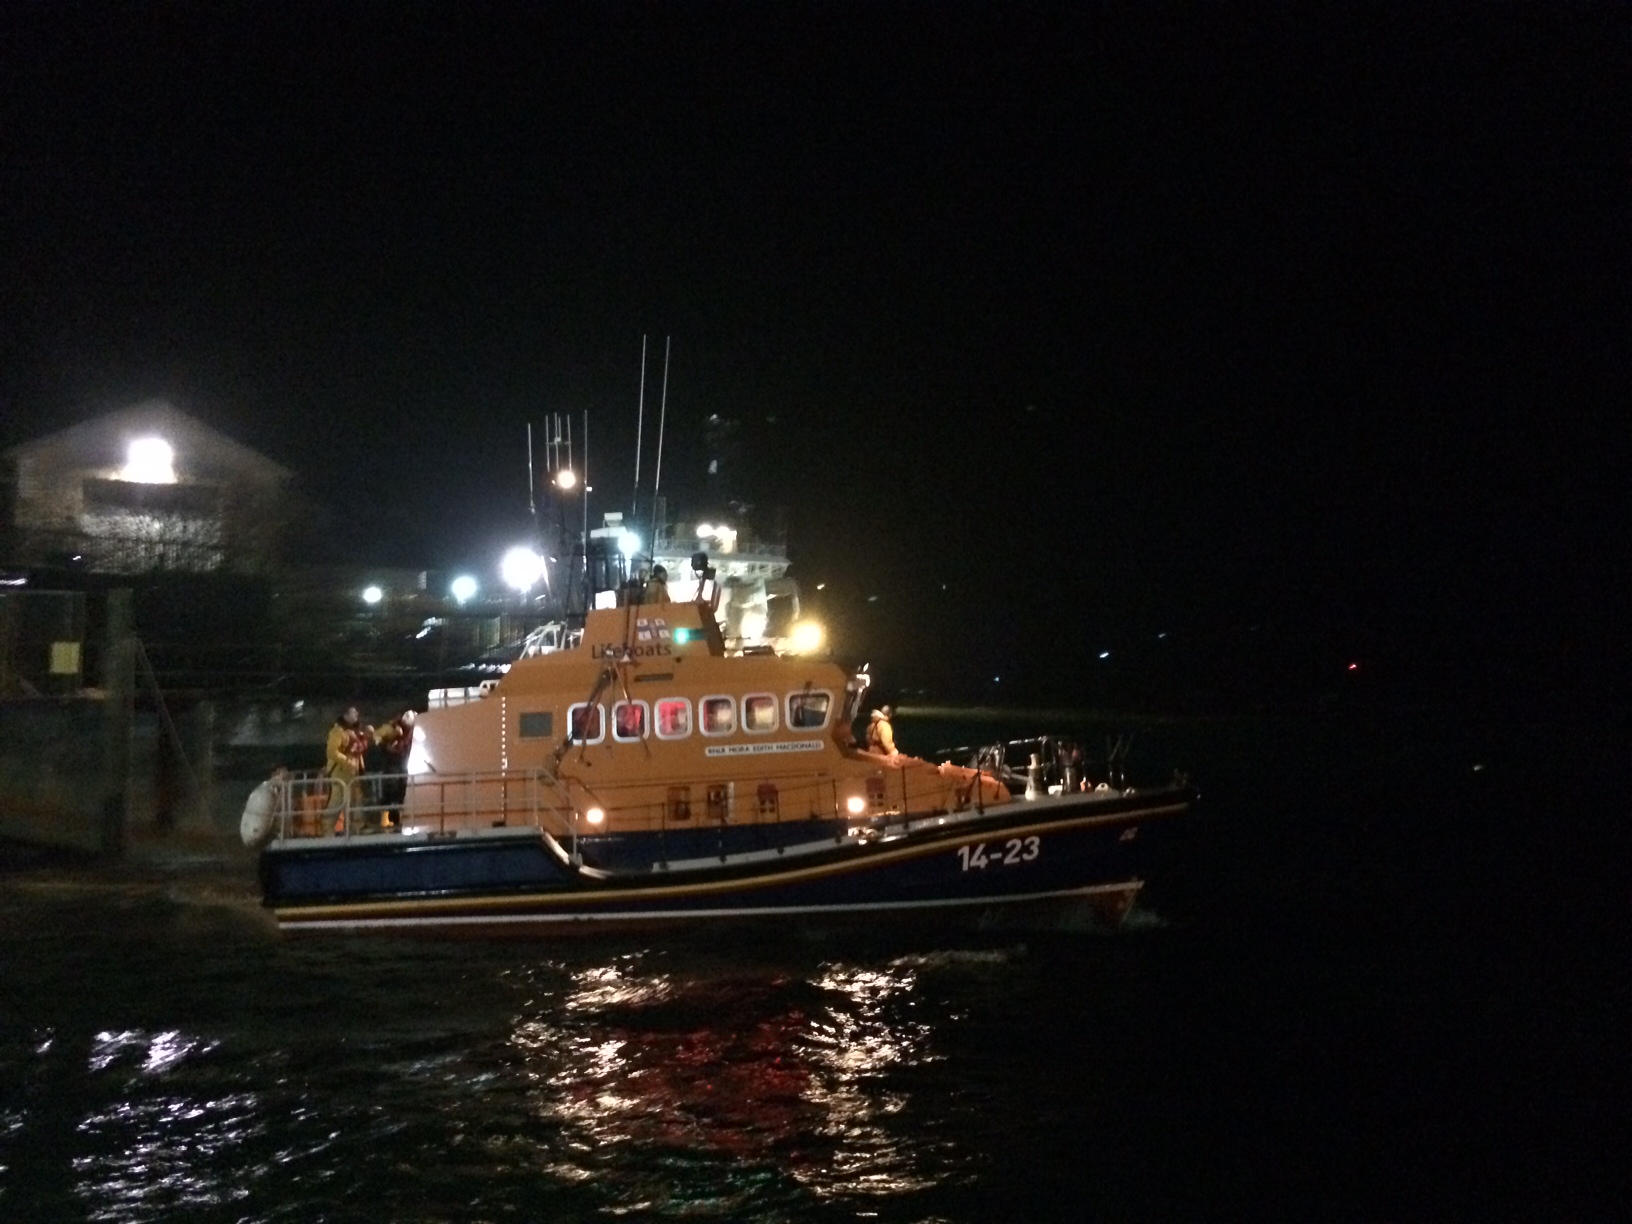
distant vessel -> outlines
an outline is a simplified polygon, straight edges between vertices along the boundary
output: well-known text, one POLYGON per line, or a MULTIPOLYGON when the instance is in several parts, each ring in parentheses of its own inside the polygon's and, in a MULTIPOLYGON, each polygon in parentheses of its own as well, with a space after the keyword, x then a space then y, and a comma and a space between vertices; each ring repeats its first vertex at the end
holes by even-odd
MULTIPOLYGON (((732 651, 727 581, 707 557, 670 581, 670 602, 646 603, 631 583, 598 597, 579 634, 515 661, 503 677, 466 690, 438 690, 413 729, 404 797, 391 811, 390 832, 367 834, 383 811, 360 787, 304 774, 262 793, 271 834, 258 863, 264 899, 283 929, 535 933, 645 926, 668 928, 732 919, 760 922, 935 915, 976 920, 1039 906, 1084 906, 1105 921, 1120 921, 1141 888, 1155 830, 1190 810, 1196 792, 1180 781, 1151 790, 1027 787, 1017 796, 991 770, 865 751, 852 736, 870 681, 822 657, 774 648, 732 651)), ((744 552, 742 563, 772 567, 742 576, 774 582, 776 561, 744 552)))

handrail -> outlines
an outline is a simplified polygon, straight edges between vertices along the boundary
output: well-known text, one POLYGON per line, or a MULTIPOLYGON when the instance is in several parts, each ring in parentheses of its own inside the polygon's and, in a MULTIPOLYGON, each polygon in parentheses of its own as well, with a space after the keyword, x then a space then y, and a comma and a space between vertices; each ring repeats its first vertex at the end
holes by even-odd
POLYGON ((367 773, 347 782, 318 770, 292 772, 279 787, 275 823, 276 839, 338 836, 347 838, 410 824, 422 827, 433 822, 436 834, 447 835, 450 824, 459 827, 519 824, 571 837, 575 819, 574 805, 558 781, 543 771, 486 771, 455 775, 412 775, 401 773, 367 773), (403 783, 400 800, 382 788, 387 781, 403 783), (383 825, 387 814, 394 815, 392 826, 383 825), (426 803, 428 787, 438 793, 426 803))

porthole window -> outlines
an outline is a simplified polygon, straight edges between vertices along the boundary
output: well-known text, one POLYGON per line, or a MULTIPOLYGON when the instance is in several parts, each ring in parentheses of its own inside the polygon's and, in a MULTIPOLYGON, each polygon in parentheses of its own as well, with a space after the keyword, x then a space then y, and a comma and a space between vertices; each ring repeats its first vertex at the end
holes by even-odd
POLYGON ((615 740, 621 742, 634 742, 646 738, 648 723, 648 707, 646 701, 618 701, 613 708, 613 732, 615 740))
POLYGON ((683 738, 691 734, 691 704, 686 698, 665 698, 658 701, 655 708, 656 730, 658 738, 667 740, 683 738))
POLYGON ((831 694, 825 691, 804 690, 796 693, 789 694, 787 698, 787 725, 793 729, 819 729, 826 724, 832 700, 831 694))
POLYGON ((773 694, 751 694, 743 698, 743 725, 745 730, 751 733, 765 733, 776 730, 777 725, 777 700, 773 694))
POLYGON ((736 728, 736 716, 734 700, 728 696, 709 696, 702 699, 700 703, 700 717, 702 734, 709 736, 722 736, 732 734, 736 728))
POLYGON ((605 730, 603 708, 598 704, 580 704, 569 706, 569 714, 570 742, 577 744, 599 744, 604 738, 605 730))

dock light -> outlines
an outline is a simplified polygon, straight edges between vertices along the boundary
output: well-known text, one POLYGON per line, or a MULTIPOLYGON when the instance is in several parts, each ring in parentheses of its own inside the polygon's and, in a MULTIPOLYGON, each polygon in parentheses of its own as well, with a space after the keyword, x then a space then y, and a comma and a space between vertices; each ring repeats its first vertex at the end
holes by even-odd
POLYGON ((715 529, 713 525, 705 523, 700 523, 697 528, 696 534, 699 539, 709 539, 714 537, 715 529))
POLYGON ((568 491, 574 488, 577 483, 577 475, 571 468, 563 468, 557 474, 554 481, 557 487, 563 491, 568 491))
POLYGON ((863 797, 858 795, 854 795, 848 798, 846 805, 848 812, 852 815, 861 815, 867 810, 867 800, 863 797))
POLYGON ((507 551, 501 561, 500 572, 505 584, 524 594, 534 586, 542 577, 544 565, 543 559, 533 550, 524 546, 516 546, 507 551))
POLYGON ((476 579, 469 575, 460 575, 455 578, 450 585, 450 592, 457 602, 462 605, 467 602, 477 594, 479 587, 476 579))
POLYGON ((599 825, 603 823, 605 819, 605 814, 603 809, 599 807, 591 807, 585 811, 585 818, 587 822, 592 825, 599 825))
POLYGON ((131 440, 128 444, 126 464, 120 471, 120 479, 131 482, 159 484, 173 484, 178 481, 173 468, 174 452, 170 444, 160 437, 145 437, 131 440))
POLYGON ((641 545, 640 537, 632 531, 623 531, 619 537, 619 550, 627 561, 631 559, 639 552, 641 545))
POLYGON ((822 625, 817 622, 808 620, 796 623, 791 629, 790 638, 791 649, 797 653, 811 653, 820 649, 825 641, 825 631, 822 625))
POLYGON ((370 605, 377 605, 382 601, 384 593, 381 587, 377 585, 370 585, 363 590, 362 595, 364 602, 370 605))

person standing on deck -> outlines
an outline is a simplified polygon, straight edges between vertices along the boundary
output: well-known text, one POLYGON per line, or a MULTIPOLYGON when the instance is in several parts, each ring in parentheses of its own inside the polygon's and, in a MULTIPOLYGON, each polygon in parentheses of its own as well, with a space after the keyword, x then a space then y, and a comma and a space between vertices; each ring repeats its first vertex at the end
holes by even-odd
POLYGON ((342 832, 344 827, 340 815, 352 786, 363 770, 366 752, 373 741, 372 727, 361 727, 357 708, 352 706, 343 711, 330 728, 326 743, 326 760, 324 773, 330 780, 330 798, 324 814, 326 820, 331 817, 336 818, 335 833, 342 832))
POLYGON ((670 602, 667 580, 666 568, 661 565, 655 565, 646 586, 645 597, 645 602, 649 604, 661 604, 670 602))
POLYGON ((870 752, 891 756, 898 754, 894 743, 891 719, 893 712, 890 706, 885 705, 872 711, 866 739, 866 749, 870 752))
POLYGON ((408 758, 412 746, 416 711, 409 707, 377 731, 376 740, 384 750, 386 763, 381 782, 381 828, 392 829, 394 820, 401 825, 401 809, 405 795, 408 758))

